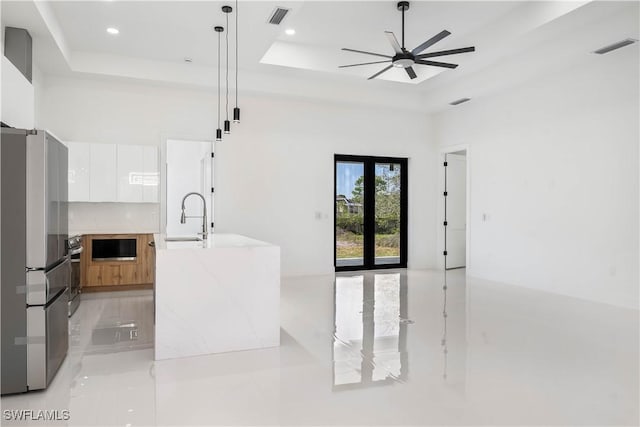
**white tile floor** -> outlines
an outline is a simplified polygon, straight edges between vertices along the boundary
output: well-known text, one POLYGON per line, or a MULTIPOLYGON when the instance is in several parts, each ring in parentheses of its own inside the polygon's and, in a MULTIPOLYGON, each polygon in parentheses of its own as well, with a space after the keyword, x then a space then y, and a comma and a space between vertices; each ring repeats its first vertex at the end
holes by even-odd
POLYGON ((49 390, 1 398, 2 409, 70 409, 71 420, 59 424, 136 426, 141 425, 429 425, 551 425, 639 425, 638 312, 520 288, 464 278, 464 270, 448 272, 446 293, 443 273, 432 271, 384 272, 285 279, 282 285, 282 344, 280 348, 153 362, 152 294, 147 292, 86 295, 71 323, 71 348, 67 358, 49 390))

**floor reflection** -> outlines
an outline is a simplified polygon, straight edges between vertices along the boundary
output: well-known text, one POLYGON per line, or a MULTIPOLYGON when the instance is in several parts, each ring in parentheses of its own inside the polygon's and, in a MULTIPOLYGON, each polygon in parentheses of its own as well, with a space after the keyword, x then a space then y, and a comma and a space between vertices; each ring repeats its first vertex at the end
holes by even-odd
POLYGON ((335 282, 333 353, 333 380, 334 390, 348 389, 386 384, 390 382, 407 380, 408 374, 407 339, 407 286, 406 275, 398 273, 360 274, 352 276, 337 276, 335 282))
MULTIPOLYGON (((287 278, 281 282, 281 347, 153 362, 153 295, 149 291, 86 296, 70 323, 70 352, 48 390, 2 397, 2 409, 71 410, 71 420, 51 424, 81 426, 116 425, 486 425, 638 425, 638 336, 638 312, 466 277, 463 271, 392 270, 287 278)), ((3 421, 2 425, 32 425, 36 423, 3 421)))
POLYGON ((118 292, 112 293, 82 294, 83 312, 81 316, 74 315, 70 321, 70 351, 76 351, 81 350, 88 353, 101 353, 148 349, 153 347, 154 338, 153 317, 153 297, 151 291, 142 291, 135 293, 118 292), (79 325, 82 317, 83 324, 79 325))

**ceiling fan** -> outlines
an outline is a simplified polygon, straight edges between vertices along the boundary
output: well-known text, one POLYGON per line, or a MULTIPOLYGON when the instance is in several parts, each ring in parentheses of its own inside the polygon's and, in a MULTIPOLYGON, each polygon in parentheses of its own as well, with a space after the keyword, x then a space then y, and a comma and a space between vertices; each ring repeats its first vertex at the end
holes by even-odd
POLYGON ((387 71, 393 67, 400 68, 404 68, 411 79, 415 79, 417 76, 412 66, 416 64, 448 68, 453 69, 459 65, 457 64, 433 61, 424 59, 429 58, 475 51, 475 47, 468 47, 456 49, 439 51, 422 54, 420 53, 452 33, 446 30, 442 31, 410 51, 407 50, 404 45, 405 39, 404 17, 405 11, 409 9, 409 1, 401 1, 397 3, 397 9, 402 12, 402 45, 399 44, 393 32, 384 31, 395 52, 394 56, 375 53, 346 48, 341 50, 387 58, 386 60, 339 66, 339 68, 343 68, 390 62, 391 64, 368 78, 368 80, 373 79, 387 71))

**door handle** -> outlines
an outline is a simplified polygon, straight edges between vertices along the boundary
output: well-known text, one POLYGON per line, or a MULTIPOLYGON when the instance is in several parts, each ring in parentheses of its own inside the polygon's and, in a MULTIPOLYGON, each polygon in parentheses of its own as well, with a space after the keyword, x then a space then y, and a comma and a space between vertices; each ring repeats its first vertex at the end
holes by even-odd
POLYGON ((153 247, 155 247, 155 242, 153 241, 149 242, 148 241, 148 246, 153 247))

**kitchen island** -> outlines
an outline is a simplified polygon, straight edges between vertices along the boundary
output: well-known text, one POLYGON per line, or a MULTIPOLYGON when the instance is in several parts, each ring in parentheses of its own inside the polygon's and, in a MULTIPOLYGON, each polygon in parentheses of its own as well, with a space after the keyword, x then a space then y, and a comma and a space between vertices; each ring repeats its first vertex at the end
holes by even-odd
POLYGON ((163 234, 155 234, 155 359, 159 360, 278 346, 280 342, 280 319, 279 310, 280 288, 280 247, 236 234, 210 234, 205 241, 171 241, 163 234))

